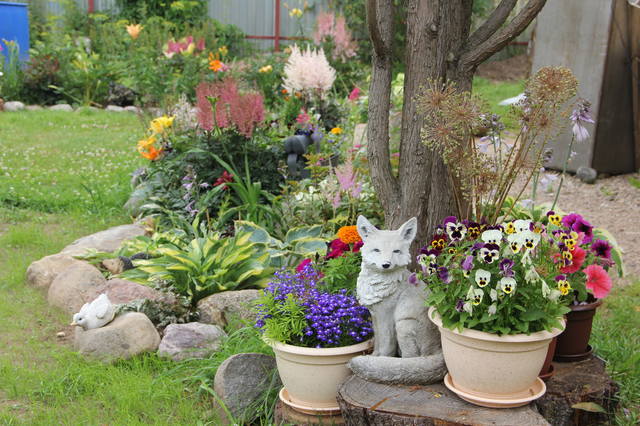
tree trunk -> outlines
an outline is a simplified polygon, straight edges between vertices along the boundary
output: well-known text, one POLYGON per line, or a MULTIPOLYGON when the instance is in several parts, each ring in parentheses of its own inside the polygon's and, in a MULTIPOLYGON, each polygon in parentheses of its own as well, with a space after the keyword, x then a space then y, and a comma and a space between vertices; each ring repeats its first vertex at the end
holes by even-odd
POLYGON ((407 0, 407 26, 404 89, 400 150, 400 162, 398 176, 393 175, 389 160, 389 112, 392 71, 391 57, 393 34, 393 0, 367 0, 367 17, 369 32, 374 49, 372 76, 369 99, 368 155, 372 180, 385 212, 386 226, 394 229, 412 216, 418 217, 419 228, 416 245, 424 244, 437 224, 454 210, 449 174, 441 158, 423 145, 420 136, 423 120, 417 109, 417 96, 429 80, 451 80, 462 90, 471 90, 473 75, 478 65, 523 31, 544 5, 547 0, 531 0, 508 24, 504 24, 516 4, 516 0, 503 0, 480 28, 470 36, 472 0, 407 0))

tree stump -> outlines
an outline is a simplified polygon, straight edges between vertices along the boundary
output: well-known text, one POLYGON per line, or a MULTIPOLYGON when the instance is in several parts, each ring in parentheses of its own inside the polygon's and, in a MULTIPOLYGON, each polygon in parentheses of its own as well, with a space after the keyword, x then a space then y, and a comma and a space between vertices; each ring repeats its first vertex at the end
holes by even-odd
POLYGON ((344 425, 345 421, 341 415, 321 416, 317 416, 306 414, 296 411, 283 403, 282 401, 278 401, 274 413, 274 425, 280 425, 284 424, 289 425, 316 426, 339 425, 344 425))
MULTIPOLYGON (((616 407, 615 395, 618 391, 618 386, 608 375, 605 370, 605 362, 600 358, 593 356, 583 361, 571 363, 560 363, 554 362, 555 373, 547 383, 547 392, 543 397, 536 401, 540 413, 553 425, 593 425, 606 423, 616 407), (594 403, 603 408, 606 412, 598 412, 572 408, 577 403, 594 403)), ((585 408, 594 409, 599 407, 584 405, 585 408)))
POLYGON ((618 388, 605 371, 605 362, 596 356, 583 361, 574 363, 554 363, 555 374, 547 383, 547 391, 544 396, 528 406, 508 409, 493 409, 476 406, 463 401, 442 384, 426 386, 411 386, 389 385, 370 382, 353 375, 343 383, 338 392, 338 401, 342 410, 342 414, 347 425, 373 425, 377 426, 416 425, 547 425, 561 426, 605 424, 615 409, 615 398, 618 388), (598 405, 584 405, 583 409, 571 407, 579 403, 594 403, 598 405), (600 405, 606 413, 587 410, 597 410, 600 405))
POLYGON ((549 424, 531 405, 508 409, 494 409, 481 407, 470 404, 459 398, 442 384, 423 386, 386 385, 367 381, 356 376, 352 376, 339 388, 338 401, 342 410, 342 414, 347 425, 370 425, 381 426, 412 425, 509 425, 524 425, 533 426, 549 424))

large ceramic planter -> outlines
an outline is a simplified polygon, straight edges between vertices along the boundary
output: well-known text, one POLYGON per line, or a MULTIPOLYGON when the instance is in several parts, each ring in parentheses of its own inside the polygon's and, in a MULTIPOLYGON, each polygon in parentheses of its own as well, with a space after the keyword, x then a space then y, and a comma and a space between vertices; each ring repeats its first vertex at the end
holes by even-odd
POLYGON ((353 345, 335 348, 313 348, 301 347, 275 342, 269 342, 275 353, 278 371, 284 387, 280 393, 280 397, 283 402, 298 411, 318 415, 339 413, 339 407, 336 400, 337 391, 340 384, 351 374, 346 364, 355 356, 367 353, 372 348, 372 340, 353 345))
POLYGON ((584 305, 574 305, 570 306, 571 311, 566 316, 566 328, 564 332, 559 335, 554 358, 557 361, 565 362, 578 361, 586 358, 591 354, 592 349, 589 345, 593 319, 597 308, 603 303, 601 299, 597 299, 594 301, 584 305))
POLYGON ((544 382, 537 377, 545 360, 551 340, 563 330, 555 329, 551 332, 543 331, 531 334, 499 335, 468 329, 460 331, 444 328, 440 317, 432 306, 429 311, 429 317, 440 329, 443 353, 449 373, 444 383, 462 398, 477 405, 501 408, 512 407, 524 405, 541 396, 546 389, 544 382))

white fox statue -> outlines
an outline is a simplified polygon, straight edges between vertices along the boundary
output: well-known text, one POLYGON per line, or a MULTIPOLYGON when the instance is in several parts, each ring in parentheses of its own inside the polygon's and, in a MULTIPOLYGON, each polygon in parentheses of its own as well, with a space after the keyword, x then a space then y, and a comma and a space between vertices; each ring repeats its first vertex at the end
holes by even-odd
POLYGON ((372 355, 359 356, 352 359, 349 365, 354 374, 364 379, 383 383, 413 385, 434 383, 442 380, 446 372, 441 346, 440 334, 436 327, 428 318, 427 308, 424 302, 428 292, 423 282, 409 283, 409 272, 407 267, 411 261, 410 246, 416 235, 418 222, 414 216, 395 231, 378 230, 364 216, 358 216, 357 229, 363 241, 361 270, 357 282, 357 296, 360 303, 368 308, 372 317, 374 336, 374 350, 372 355))

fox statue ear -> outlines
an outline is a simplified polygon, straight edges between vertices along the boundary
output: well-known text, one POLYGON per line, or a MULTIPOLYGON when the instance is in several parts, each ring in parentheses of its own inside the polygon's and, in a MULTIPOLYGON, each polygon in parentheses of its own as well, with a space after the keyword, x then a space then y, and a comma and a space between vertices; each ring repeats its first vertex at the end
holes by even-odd
POLYGON ((357 230, 362 240, 364 241, 373 234, 379 230, 374 226, 363 216, 359 215, 357 219, 357 230))
POLYGON ((415 216, 403 224, 398 230, 398 231, 403 239, 409 242, 412 242, 416 236, 417 232, 417 220, 415 216))

